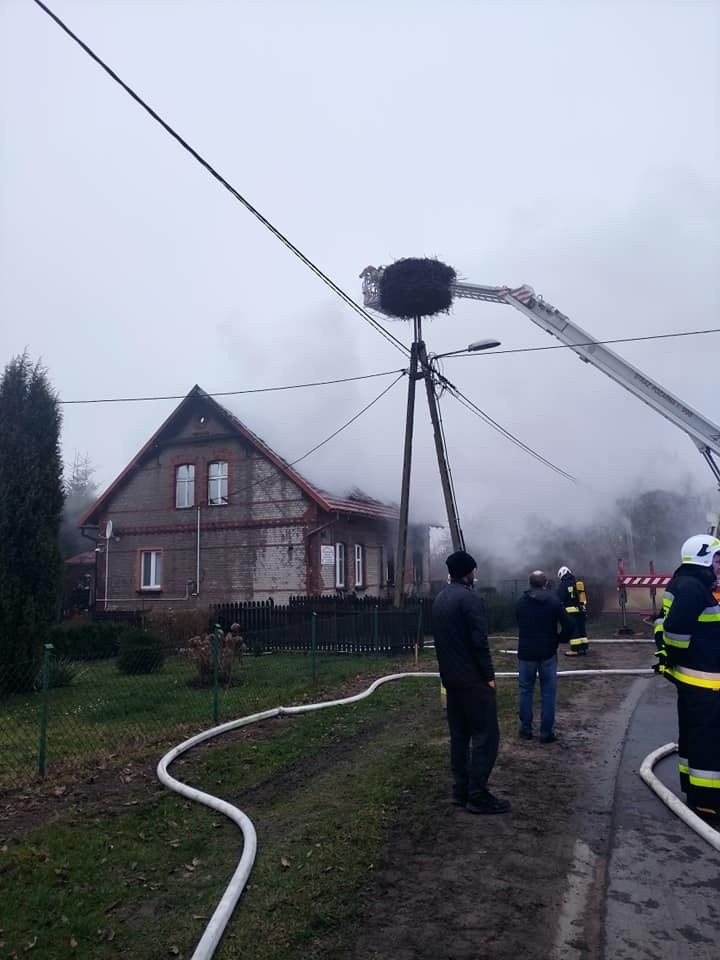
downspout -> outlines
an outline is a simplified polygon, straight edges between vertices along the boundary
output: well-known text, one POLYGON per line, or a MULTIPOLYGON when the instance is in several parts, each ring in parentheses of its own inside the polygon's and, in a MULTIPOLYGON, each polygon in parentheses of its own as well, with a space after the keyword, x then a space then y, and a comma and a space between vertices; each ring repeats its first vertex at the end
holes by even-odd
POLYGON ((108 607, 109 576, 109 548, 112 537, 109 537, 105 539, 105 568, 104 591, 104 610, 107 611, 108 607))
POLYGON ((91 535, 86 532, 87 527, 83 526, 79 528, 82 537, 89 540, 94 543, 95 547, 94 554, 94 563, 91 595, 89 599, 89 609, 94 613, 96 608, 97 594, 98 555, 98 528, 97 525, 88 528, 96 531, 95 536, 91 535))
POLYGON ((197 510, 197 521, 196 544, 196 572, 194 597, 198 597, 200 594, 200 534, 201 509, 198 503, 197 510))

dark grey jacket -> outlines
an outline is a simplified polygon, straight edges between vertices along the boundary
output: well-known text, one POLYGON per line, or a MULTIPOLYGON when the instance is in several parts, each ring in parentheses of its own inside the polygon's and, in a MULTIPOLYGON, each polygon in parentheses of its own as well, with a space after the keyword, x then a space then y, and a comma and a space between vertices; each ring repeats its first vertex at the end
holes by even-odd
POLYGON ((546 660, 556 655, 558 643, 567 641, 573 637, 573 623, 563 604, 555 593, 539 588, 530 588, 523 593, 516 603, 516 615, 518 626, 518 659, 532 661, 546 660))
POLYGON ((447 688, 468 687, 494 680, 494 670, 488 643, 487 622, 483 600, 464 582, 453 580, 440 591, 433 604, 432 619, 436 653, 443 685, 447 688))

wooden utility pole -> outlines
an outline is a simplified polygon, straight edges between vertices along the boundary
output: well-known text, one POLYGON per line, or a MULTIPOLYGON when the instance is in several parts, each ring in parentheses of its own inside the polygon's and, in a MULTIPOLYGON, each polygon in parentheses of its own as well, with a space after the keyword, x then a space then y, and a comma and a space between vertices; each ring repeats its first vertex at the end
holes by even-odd
POLYGON ((422 374, 424 378, 430 415, 433 429, 435 445, 441 482, 445 503, 451 537, 453 552, 465 549, 454 497, 452 491, 449 469, 441 430, 435 385, 424 342, 420 340, 418 344, 418 357, 422 374))
POLYGON ((408 530, 409 499, 411 470, 416 382, 418 378, 418 341, 420 326, 420 318, 416 317, 414 322, 415 336, 411 347, 408 388, 401 495, 397 547, 395 563, 394 606, 399 609, 403 603, 408 530))

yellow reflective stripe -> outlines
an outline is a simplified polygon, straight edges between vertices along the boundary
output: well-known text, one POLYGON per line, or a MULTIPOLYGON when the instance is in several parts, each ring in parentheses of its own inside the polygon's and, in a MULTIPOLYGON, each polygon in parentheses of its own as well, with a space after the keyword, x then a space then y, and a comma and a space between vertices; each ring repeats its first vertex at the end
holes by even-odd
POLYGON ((707 689, 720 690, 720 674, 710 673, 706 673, 676 666, 666 667, 665 672, 679 681, 691 685, 707 689))
POLYGON ((689 767, 687 763, 678 762, 678 769, 680 773, 687 774, 689 775, 689 767))
POLYGON ((720 606, 716 605, 711 607, 705 608, 698 618, 698 622, 720 622, 720 606))
POLYGON ((720 790, 720 771, 712 771, 694 770, 691 768, 689 774, 690 783, 695 786, 700 786, 712 788, 720 790))
POLYGON ((580 612, 579 607, 575 606, 573 607, 566 607, 566 612, 569 613, 578 613, 580 612))
POLYGON ((587 636, 582 638, 576 638, 570 640, 570 647, 574 646, 583 645, 588 643, 587 636))
POLYGON ((663 631, 663 640, 666 645, 685 649, 689 647, 690 643, 690 635, 684 634, 674 634, 667 631, 663 631))

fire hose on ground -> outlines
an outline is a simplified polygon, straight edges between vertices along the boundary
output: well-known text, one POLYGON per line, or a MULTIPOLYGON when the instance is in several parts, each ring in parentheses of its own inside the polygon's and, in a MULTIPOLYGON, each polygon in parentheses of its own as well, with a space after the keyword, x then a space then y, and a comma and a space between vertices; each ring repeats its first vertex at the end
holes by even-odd
MULTIPOLYGON (((377 679, 365 690, 353 696, 310 704, 273 708, 213 727, 180 743, 163 756, 157 765, 157 776, 163 785, 192 801, 198 802, 226 816, 241 829, 243 837, 243 849, 241 857, 228 885, 192 955, 191 960, 210 960, 216 950, 228 922, 247 883, 255 860, 257 849, 257 835, 251 819, 233 804, 181 782, 169 774, 168 768, 173 761, 194 747, 215 737, 265 719, 295 715, 322 709, 355 703, 369 696, 385 683, 408 678, 439 678, 439 672, 405 672, 390 675, 377 679)), ((720 834, 697 816, 653 774, 653 765, 677 749, 676 744, 669 743, 655 750, 645 758, 640 769, 642 779, 674 813, 716 849, 720 851, 720 834)), ((618 668, 614 669, 582 669, 558 671, 558 677, 580 677, 596 675, 651 675, 654 671, 650 668, 618 668)), ((517 672, 497 672, 496 679, 518 678, 517 672)))

